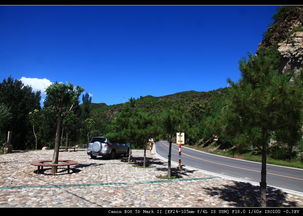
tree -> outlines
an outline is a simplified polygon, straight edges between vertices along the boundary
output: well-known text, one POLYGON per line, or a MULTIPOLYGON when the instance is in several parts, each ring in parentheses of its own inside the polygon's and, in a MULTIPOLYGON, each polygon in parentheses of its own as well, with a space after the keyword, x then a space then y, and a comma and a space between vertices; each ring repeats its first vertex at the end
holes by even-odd
MULTIPOLYGON (((295 73, 286 75, 286 81, 278 81, 280 83, 274 94, 278 94, 280 97, 275 97, 276 103, 278 105, 281 112, 277 124, 280 124, 280 127, 276 128, 274 135, 277 141, 281 143, 286 143, 288 148, 285 151, 290 161, 294 155, 293 152, 293 147, 298 146, 302 136, 302 108, 303 78, 303 69, 296 76, 295 73), (288 80, 292 80, 289 83, 288 80)), ((279 78, 282 79, 282 77, 279 78)))
POLYGON ((107 134, 108 139, 113 139, 119 142, 124 142, 131 143, 132 148, 144 148, 144 155, 143 166, 146 167, 146 145, 149 138, 153 137, 157 134, 157 130, 154 123, 154 117, 141 109, 138 109, 136 106, 137 101, 133 98, 129 98, 129 103, 125 104, 122 110, 116 117, 112 122, 110 130, 111 132, 107 134))
POLYGON ((170 178, 171 178, 171 153, 173 138, 178 130, 179 132, 180 130, 181 118, 182 118, 180 113, 178 113, 172 109, 169 109, 165 111, 159 116, 159 122, 161 126, 161 135, 166 139, 169 141, 169 145, 168 162, 168 172, 167 177, 170 178))
POLYGON ((144 155, 143 166, 146 167, 146 145, 148 141, 148 139, 154 136, 155 134, 155 129, 153 126, 154 120, 151 116, 146 113, 141 111, 137 111, 131 120, 132 121, 130 125, 130 130, 135 131, 135 142, 140 144, 143 145, 144 151, 144 155))
POLYGON ((1 103, 0 106, 0 124, 1 130, 7 123, 8 125, 9 121, 11 118, 12 117, 8 107, 5 104, 1 103))
POLYGON ((283 74, 279 74, 279 66, 280 60, 276 49, 272 48, 267 48, 259 50, 257 57, 249 54, 249 60, 243 59, 240 63, 240 68, 242 76, 239 82, 235 83, 228 79, 228 81, 232 87, 230 90, 230 100, 227 105, 229 110, 227 115, 228 125, 225 132, 230 135, 233 142, 241 149, 245 149, 249 145, 256 147, 262 152, 262 161, 260 190, 261 206, 266 207, 266 165, 268 146, 271 137, 275 134, 281 135, 283 133, 292 134, 287 137, 283 136, 278 136, 279 140, 290 141, 294 144, 299 141, 301 128, 299 122, 301 121, 302 99, 302 81, 298 78, 295 84, 289 82, 291 75, 283 74))
POLYGON ((32 123, 32 128, 33 134, 35 138, 35 148, 37 151, 38 147, 38 139, 36 131, 39 126, 40 125, 42 120, 42 116, 41 116, 42 114, 40 110, 36 109, 31 112, 29 112, 29 118, 31 125, 32 123))
POLYGON ((84 120, 88 118, 89 118, 91 110, 91 105, 92 97, 87 93, 83 95, 82 98, 81 114, 82 119, 84 119, 84 120))
POLYGON ((92 133, 95 129, 95 124, 96 124, 94 120, 95 119, 89 118, 87 118, 86 120, 85 118, 84 125, 87 132, 86 136, 87 140, 87 142, 89 142, 91 138, 92 134, 92 133))
POLYGON ((201 102, 200 101, 196 101, 192 103, 191 103, 188 110, 191 116, 191 119, 194 120, 199 120, 206 114, 210 112, 209 102, 205 101, 201 102))
POLYGON ((39 120, 40 118, 38 129, 39 129, 37 133, 38 138, 40 138, 40 142, 38 143, 39 146, 39 143, 43 146, 46 146, 50 148, 54 148, 54 144, 53 140, 56 129, 56 112, 50 107, 45 107, 44 105, 43 109, 39 110, 39 115, 40 113, 39 120))
POLYGON ((132 97, 130 98, 129 99, 129 105, 131 108, 135 108, 136 106, 136 99, 132 97))
MULTIPOLYGON (((69 112, 65 117, 62 124, 65 132, 66 137, 65 138, 65 144, 67 148, 69 145, 70 135, 71 135, 76 132, 80 121, 80 117, 75 114, 75 112, 69 112)), ((63 138, 63 133, 62 136, 63 138)))
MULTIPOLYGON (((56 126, 55 145, 52 163, 57 164, 59 156, 59 148, 61 140, 61 131, 62 123, 64 119, 73 109, 75 105, 79 103, 78 99, 80 95, 84 90, 79 86, 74 87, 71 83, 65 84, 56 82, 48 87, 46 90, 47 95, 45 101, 44 106, 52 110, 56 113, 56 126)), ((53 174, 57 172, 57 167, 54 166, 52 169, 53 174)))
POLYGON ((40 98, 41 100, 40 91, 33 92, 32 88, 28 86, 24 86, 20 80, 16 80, 11 77, 6 78, 0 84, 0 103, 5 104, 11 114, 11 121, 6 126, 3 130, 9 131, 7 130, 13 131, 12 145, 16 149, 24 149, 29 148, 33 141, 33 137, 28 135, 32 133, 32 128, 28 118, 28 113, 36 109, 40 109, 40 98))
POLYGON ((81 137, 86 137, 82 140, 85 140, 85 142, 89 142, 90 136, 93 129, 93 125, 96 125, 91 121, 94 121, 90 116, 92 108, 91 104, 92 98, 88 93, 85 93, 82 97, 81 113, 81 123, 83 127, 82 126, 81 133, 81 137))
POLYGON ((114 139, 120 142, 126 142, 131 143, 132 147, 139 147, 136 145, 138 144, 133 142, 134 132, 135 131, 131 131, 130 126, 130 121, 132 118, 133 113, 129 106, 125 105, 122 110, 118 113, 117 113, 109 126, 109 132, 105 135, 110 139, 114 139))
POLYGON ((12 117, 11 113, 9 111, 8 107, 4 104, 1 103, 0 106, 0 144, 2 144, 2 134, 3 134, 7 131, 3 131, 7 126, 8 125, 10 124, 10 121, 12 117))

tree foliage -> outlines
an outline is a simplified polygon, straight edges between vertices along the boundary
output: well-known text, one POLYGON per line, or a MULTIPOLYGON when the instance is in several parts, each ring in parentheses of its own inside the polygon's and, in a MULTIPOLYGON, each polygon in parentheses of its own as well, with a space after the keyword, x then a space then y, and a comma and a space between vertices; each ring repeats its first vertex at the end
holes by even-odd
MULTIPOLYGON (((67 122, 66 118, 69 114, 70 118, 74 107, 79 103, 78 99, 83 90, 80 86, 74 86, 70 83, 66 84, 56 82, 48 87, 46 91, 47 96, 45 100, 44 106, 50 110, 55 113, 56 119, 56 128, 55 143, 54 152, 53 156, 52 163, 58 163, 59 153, 59 148, 61 141, 61 128, 64 120, 67 122)), ((53 173, 56 173, 58 167, 53 167, 52 170, 53 173)))
POLYGON ((249 146, 260 148, 264 140, 262 133, 266 133, 266 143, 273 135, 280 141, 288 142, 290 145, 294 145, 300 138, 301 101, 300 99, 302 96, 301 79, 296 79, 292 84, 290 81, 292 74, 279 74, 279 57, 275 50, 269 48, 259 52, 261 53, 257 56, 249 55, 249 60, 244 59, 240 63, 240 69, 242 73, 242 78, 237 84, 229 81, 232 87, 230 90, 230 100, 228 104, 229 113, 228 117, 228 127, 226 131, 227 134, 232 134, 232 142, 244 150, 249 146), (234 136, 234 134, 239 134, 239 136, 234 136))
POLYGON ((10 123, 10 119, 11 121, 12 116, 8 108, 5 104, 0 104, 0 147, 5 141, 5 134, 4 130, 10 123))
POLYGON ((40 124, 42 121, 42 114, 41 110, 36 109, 31 112, 29 112, 29 120, 32 125, 33 134, 35 138, 35 148, 37 151, 38 147, 38 137, 37 133, 41 127, 40 128, 40 124))
POLYGON ((9 130, 13 132, 12 143, 14 149, 24 149, 31 148, 33 143, 32 128, 28 118, 28 113, 34 110, 40 108, 40 92, 33 92, 32 88, 28 86, 24 86, 20 80, 16 80, 11 77, 6 78, 0 84, 0 104, 2 104, 6 107, 4 112, 9 112, 10 121, 1 127, 1 133, 7 133, 9 130))
POLYGON ((273 138, 278 141, 285 142, 291 148, 299 143, 301 136, 301 129, 302 123, 301 118, 303 93, 302 82, 300 78, 290 83, 291 74, 279 74, 279 68, 280 58, 275 48, 271 47, 259 50, 257 57, 250 54, 248 60, 244 59, 240 62, 240 69, 242 73, 242 77, 238 83, 229 82, 232 87, 230 90, 230 100, 228 104, 229 112, 227 116, 227 132, 233 143, 237 146, 239 151, 244 151, 251 147, 256 147, 262 152, 261 187, 261 203, 262 207, 266 207, 266 164, 269 145, 269 141, 273 138))
POLYGON ((145 145, 149 138, 154 137, 157 133, 156 128, 154 125, 154 118, 149 114, 143 111, 136 108, 136 103, 135 99, 131 98, 129 104, 125 104, 125 106, 119 114, 115 118, 110 126, 109 132, 107 136, 120 142, 131 143, 133 148, 144 148, 145 145))

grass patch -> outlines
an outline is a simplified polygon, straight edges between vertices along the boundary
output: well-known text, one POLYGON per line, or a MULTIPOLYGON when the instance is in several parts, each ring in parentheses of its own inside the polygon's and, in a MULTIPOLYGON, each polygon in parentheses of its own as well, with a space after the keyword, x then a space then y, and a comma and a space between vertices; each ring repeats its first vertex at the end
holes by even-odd
MULTIPOLYGON (((210 153, 228 157, 242 159, 250 161, 261 162, 261 155, 252 155, 251 153, 239 154, 240 153, 234 154, 229 151, 217 150, 219 149, 213 150, 197 146, 193 146, 185 145, 185 147, 186 147, 210 153)), ((267 159, 267 164, 270 164, 283 166, 290 167, 299 168, 303 169, 303 163, 299 160, 295 160, 287 161, 274 159, 268 156, 267 159)))

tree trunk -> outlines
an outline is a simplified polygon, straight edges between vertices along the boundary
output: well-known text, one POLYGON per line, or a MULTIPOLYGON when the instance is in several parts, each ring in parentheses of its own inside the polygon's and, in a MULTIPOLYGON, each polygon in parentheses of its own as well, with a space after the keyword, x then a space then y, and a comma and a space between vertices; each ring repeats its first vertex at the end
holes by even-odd
POLYGON ((69 137, 68 139, 69 134, 66 130, 66 147, 68 147, 68 144, 69 140, 68 141, 69 137))
POLYGON ((34 125, 32 127, 34 136, 35 138, 35 145, 36 151, 38 147, 37 134, 36 136, 34 125))
POLYGON ((266 169, 267 151, 267 142, 264 142, 262 146, 262 161, 261 176, 260 189, 261 207, 266 207, 266 186, 267 188, 266 179, 266 169))
POLYGON ((172 143, 170 139, 169 143, 169 147, 168 160, 168 175, 167 175, 169 179, 171 176, 171 155, 172 143))
POLYGON ((62 127, 61 130, 61 135, 60 142, 60 146, 62 146, 63 139, 64 131, 64 127, 62 127))
POLYGON ((90 140, 90 133, 88 131, 87 136, 87 141, 89 144, 90 140))
POLYGON ((7 138, 7 140, 3 147, 4 154, 5 153, 12 153, 13 147, 11 143, 12 135, 12 131, 8 131, 7 138))
MULTIPOLYGON (((59 155, 59 150, 61 139, 61 131, 62 117, 59 115, 57 118, 56 133, 55 144, 53 156, 52 163, 56 164, 58 163, 59 155)), ((52 174, 58 173, 57 172, 57 167, 55 166, 53 167, 52 168, 52 174)))
POLYGON ((293 145, 289 145, 288 148, 288 159, 290 162, 292 158, 293 146, 293 145))

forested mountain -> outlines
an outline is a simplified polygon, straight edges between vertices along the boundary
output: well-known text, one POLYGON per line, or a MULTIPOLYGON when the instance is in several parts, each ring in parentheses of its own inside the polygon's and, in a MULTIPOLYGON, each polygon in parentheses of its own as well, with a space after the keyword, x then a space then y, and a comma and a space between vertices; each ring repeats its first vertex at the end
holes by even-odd
POLYGON ((134 143, 133 147, 143 148, 144 142, 139 143, 135 138, 127 137, 126 133, 134 133, 138 130, 137 125, 145 121, 152 126, 146 135, 145 140, 147 140, 151 137, 158 138, 164 138, 164 136, 161 132, 161 117, 165 112, 171 111, 175 117, 179 119, 180 124, 176 125, 176 129, 188 131, 187 136, 187 143, 194 144, 198 141, 203 139, 204 135, 213 137, 210 127, 214 129, 216 121, 212 121, 212 119, 221 106, 227 93, 228 87, 207 92, 187 91, 164 96, 156 97, 150 95, 138 98, 130 98, 128 102, 109 106, 103 103, 99 104, 91 103, 90 117, 94 125, 99 125, 95 129, 91 131, 91 135, 109 135, 114 137, 118 137, 124 142, 134 143), (209 127, 204 127, 204 123, 211 122, 209 127), (205 118, 201 118, 204 114, 205 118), (119 124, 125 122, 121 125, 119 124))
MULTIPOLYGON (((129 99, 136 102, 136 107, 140 109, 148 111, 154 113, 161 112, 168 108, 173 107, 177 105, 183 107, 187 107, 195 103, 199 102, 204 103, 208 103, 211 99, 211 98, 215 96, 222 97, 227 93, 227 88, 223 88, 207 92, 191 91, 186 91, 168 95, 157 97, 149 95, 147 96, 142 96, 136 99, 134 97, 129 99)), ((110 113, 116 113, 120 111, 126 105, 132 102, 128 102, 109 106, 104 103, 92 103, 91 106, 92 112, 104 111, 110 113)))

